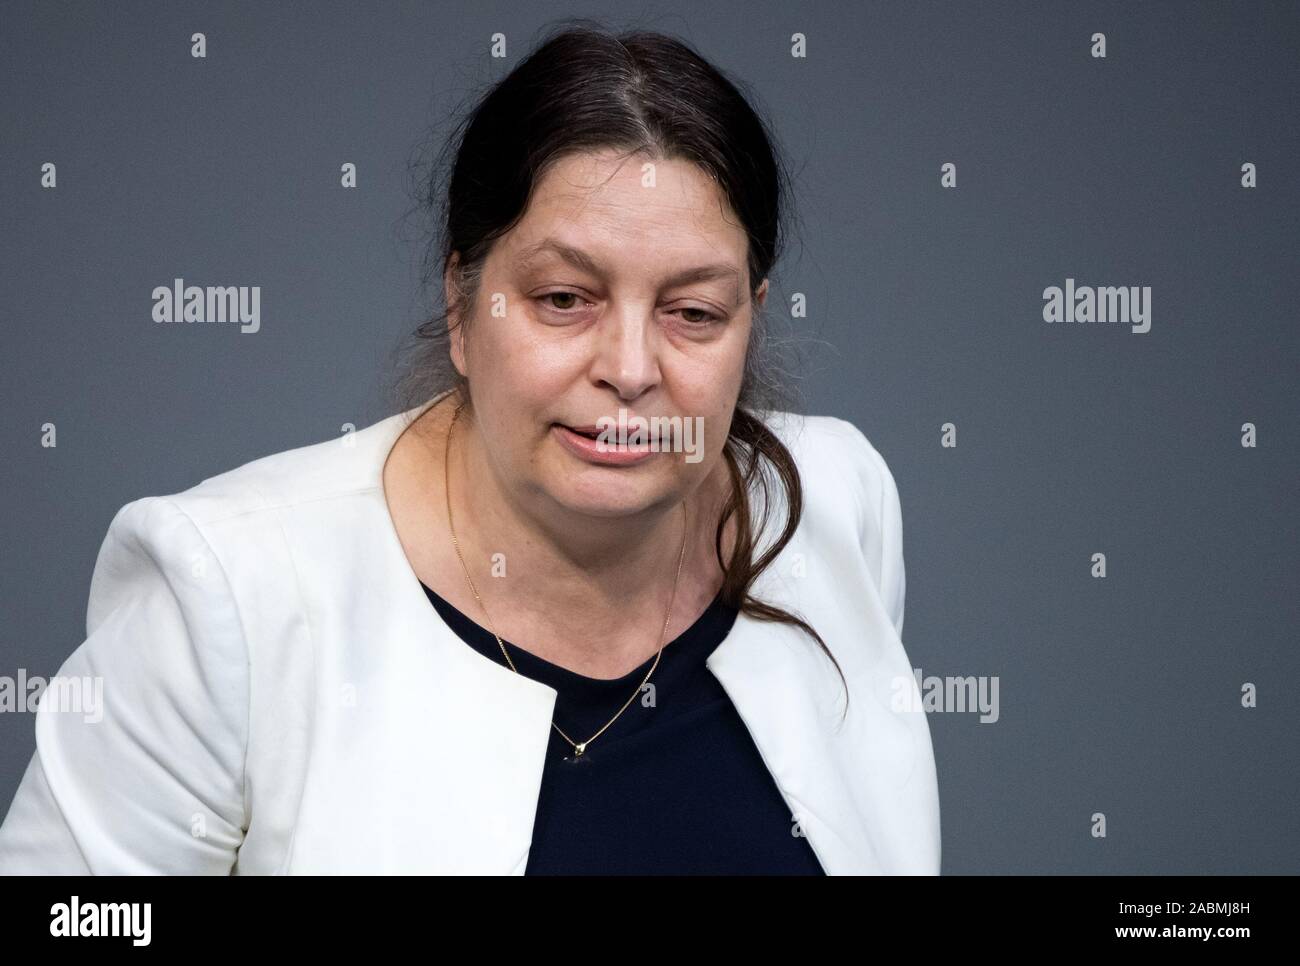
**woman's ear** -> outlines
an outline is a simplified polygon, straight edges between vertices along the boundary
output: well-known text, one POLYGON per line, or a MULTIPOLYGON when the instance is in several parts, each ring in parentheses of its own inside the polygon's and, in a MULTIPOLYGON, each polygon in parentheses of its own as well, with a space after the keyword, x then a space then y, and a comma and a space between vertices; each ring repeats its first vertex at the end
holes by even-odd
POLYGON ((769 279, 765 277, 757 292, 755 297, 759 307, 763 307, 769 288, 769 279))
POLYGON ((447 320, 450 357, 457 371, 462 377, 466 376, 464 345, 464 327, 462 323, 467 307, 463 305, 463 298, 457 280, 460 259, 459 252, 452 252, 444 273, 444 302, 447 307, 447 320))

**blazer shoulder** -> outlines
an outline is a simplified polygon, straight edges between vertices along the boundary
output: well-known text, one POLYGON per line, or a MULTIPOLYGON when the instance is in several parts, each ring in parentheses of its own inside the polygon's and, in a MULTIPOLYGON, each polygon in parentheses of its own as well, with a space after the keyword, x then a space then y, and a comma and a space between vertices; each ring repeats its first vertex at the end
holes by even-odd
POLYGON ((87 617, 87 633, 91 634, 122 601, 130 599, 151 582, 167 586, 182 607, 193 604, 201 609, 228 603, 228 586, 211 542, 196 522, 172 496, 146 496, 123 505, 112 518, 99 550, 91 580, 87 617), (224 593, 211 593, 217 585, 224 593))
POLYGON ((793 455, 804 492, 804 519, 800 525, 811 538, 838 543, 847 537, 856 544, 898 634, 902 632, 906 583, 903 551, 901 502, 896 480, 884 456, 859 428, 846 419, 824 415, 800 415, 784 412, 764 412, 761 418, 793 455))
POLYGON ((879 521, 892 489, 896 494, 896 484, 886 460, 869 438, 852 422, 838 417, 823 416, 817 418, 817 426, 822 435, 823 443, 819 456, 824 465, 838 465, 860 497, 863 522, 879 521))
POLYGON ((35 721, 36 750, 0 832, 0 872, 11 874, 229 874, 250 817, 245 781, 251 699, 249 652, 242 622, 220 562, 191 520, 167 498, 147 497, 127 504, 113 517, 92 577, 85 639, 60 666, 40 700, 35 721), (66 714, 65 698, 86 701, 80 682, 95 682, 84 714, 66 714), (207 834, 192 835, 191 816, 202 816, 207 834))
POLYGON ((827 507, 842 519, 845 506, 854 508, 858 530, 863 531, 879 523, 891 489, 896 492, 894 479, 886 461, 866 435, 850 421, 830 415, 806 415, 780 411, 764 411, 759 416, 791 453, 799 470, 805 493, 805 509, 814 513, 827 507))
POLYGON ((879 591, 882 602, 898 634, 902 635, 906 586, 901 500, 896 480, 885 458, 863 433, 849 421, 826 416, 825 429, 839 435, 843 442, 842 461, 851 486, 858 492, 860 507, 858 535, 866 563, 879 591))

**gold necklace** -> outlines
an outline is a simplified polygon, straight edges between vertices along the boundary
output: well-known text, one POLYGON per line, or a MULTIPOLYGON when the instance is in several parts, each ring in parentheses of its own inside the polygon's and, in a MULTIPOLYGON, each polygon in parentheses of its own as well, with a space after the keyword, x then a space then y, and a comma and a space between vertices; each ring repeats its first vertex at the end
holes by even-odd
MULTIPOLYGON (((572 761, 578 761, 583 755, 588 745, 608 729, 627 708, 646 685, 657 666, 666 643, 666 636, 684 557, 686 538, 686 504, 683 500, 683 534, 677 569, 661 635, 661 644, 653 664, 632 696, 606 724, 584 742, 575 742, 552 720, 552 727, 575 748, 572 761)), ((449 455, 452 431, 464 406, 463 402, 457 406, 448 428, 444 461, 444 486, 447 503, 447 513, 452 542, 474 597, 482 610, 505 659, 512 671, 519 673, 494 627, 473 581, 460 549, 453 524, 450 495, 449 455)))

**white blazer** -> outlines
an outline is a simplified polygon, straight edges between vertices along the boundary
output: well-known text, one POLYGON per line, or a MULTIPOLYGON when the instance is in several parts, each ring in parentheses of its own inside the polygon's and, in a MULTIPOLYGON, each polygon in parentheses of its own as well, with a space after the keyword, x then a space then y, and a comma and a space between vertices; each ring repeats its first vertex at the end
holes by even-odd
MULTIPOLYGON (((100 551, 90 586, 86 639, 60 667, 57 680, 102 676, 103 717, 57 708, 52 680, 35 715, 36 749, 0 831, 0 873, 191 874, 451 873, 524 874, 557 693, 464 645, 432 608, 402 549, 384 497, 381 470, 402 429, 438 397, 344 437, 265 456, 173 495, 139 498, 118 510, 100 551)), ((793 452, 805 487, 805 510, 794 538, 752 588, 755 596, 797 612, 819 631, 844 670, 852 697, 844 722, 842 681, 823 651, 800 629, 741 615, 706 663, 736 706, 791 812, 827 874, 937 874, 941 868, 939 799, 930 734, 901 636, 905 589, 900 504, 895 482, 883 458, 853 425, 837 418, 768 412, 761 416, 793 452)))

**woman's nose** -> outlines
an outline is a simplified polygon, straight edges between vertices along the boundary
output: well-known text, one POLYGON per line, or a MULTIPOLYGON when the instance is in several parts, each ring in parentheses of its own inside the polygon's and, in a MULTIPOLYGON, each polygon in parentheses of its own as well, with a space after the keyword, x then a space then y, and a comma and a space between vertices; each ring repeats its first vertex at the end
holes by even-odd
POLYGON ((659 347, 658 336, 650 310, 629 306, 619 311, 609 313, 596 327, 596 342, 591 370, 593 380, 610 386, 625 400, 635 399, 659 383, 661 376, 658 357, 659 347))

